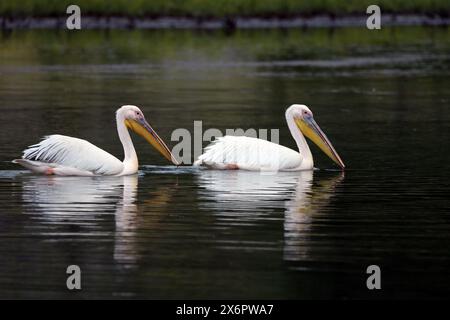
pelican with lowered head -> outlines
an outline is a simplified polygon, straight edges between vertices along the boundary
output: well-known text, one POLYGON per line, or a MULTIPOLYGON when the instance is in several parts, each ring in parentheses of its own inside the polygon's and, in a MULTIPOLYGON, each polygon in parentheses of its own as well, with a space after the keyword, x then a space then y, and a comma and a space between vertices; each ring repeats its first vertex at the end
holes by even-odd
POLYGON ((12 161, 21 165, 34 172, 48 175, 77 176, 101 176, 105 175, 117 176, 121 176, 133 174, 138 171, 138 158, 128 130, 129 128, 143 137, 168 160, 177 166, 178 163, 165 143, 156 133, 146 120, 142 112, 138 107, 131 105, 124 105, 116 111, 117 131, 124 150, 124 160, 121 161, 114 156, 85 140, 62 135, 53 135, 47 136, 40 142, 27 148, 23 153, 22 159, 16 159, 12 161))
POLYGON ((202 166, 214 169, 239 169, 256 171, 261 170, 291 171, 310 170, 314 168, 313 157, 306 141, 305 136, 311 140, 330 158, 344 170, 345 165, 327 137, 314 120, 313 114, 307 106, 298 104, 294 104, 289 107, 285 113, 287 123, 293 137, 297 144, 298 152, 275 143, 264 140, 251 137, 241 136, 225 136, 217 139, 205 149, 205 151, 194 163, 195 166, 202 166))

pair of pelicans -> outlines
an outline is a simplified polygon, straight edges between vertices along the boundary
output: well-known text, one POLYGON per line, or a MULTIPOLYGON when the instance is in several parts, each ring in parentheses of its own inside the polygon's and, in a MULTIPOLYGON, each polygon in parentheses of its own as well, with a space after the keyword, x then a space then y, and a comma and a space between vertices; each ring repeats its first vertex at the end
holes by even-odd
MULTIPOLYGON (((146 120, 142 112, 137 106, 125 105, 117 110, 116 117, 118 134, 124 150, 124 160, 121 161, 112 155, 85 140, 61 135, 51 135, 46 137, 39 143, 31 146, 24 150, 22 159, 12 160, 36 173, 51 175, 100 176, 105 175, 120 176, 133 174, 138 171, 138 159, 128 129, 132 130, 143 137, 167 159, 176 165, 179 164, 165 143, 156 133, 146 120)), ((328 139, 314 120, 312 112, 307 106, 295 104, 286 109, 286 120, 291 133, 297 144, 299 152, 265 140, 242 136, 226 136, 215 140, 195 162, 194 166, 203 166, 214 169, 230 169, 256 170, 276 169, 282 171, 296 171, 313 169, 313 160, 312 155, 304 136, 308 137, 327 155, 343 169, 345 165, 328 139)))

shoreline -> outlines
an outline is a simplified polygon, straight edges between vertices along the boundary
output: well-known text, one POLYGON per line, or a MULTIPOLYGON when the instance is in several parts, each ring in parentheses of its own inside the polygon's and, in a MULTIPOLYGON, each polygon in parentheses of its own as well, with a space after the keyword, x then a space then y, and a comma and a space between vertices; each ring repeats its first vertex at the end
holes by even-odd
MULTIPOLYGON (((315 15, 280 16, 263 17, 259 16, 240 16, 220 18, 208 17, 168 16, 151 16, 143 17, 121 16, 99 16, 87 15, 81 17, 81 29, 188 29, 210 30, 255 29, 277 29, 300 28, 328 28, 351 27, 366 27, 366 21, 369 15, 343 15, 337 16, 329 14, 317 14, 315 15)), ((22 17, 10 17, 0 16, 0 30, 29 29, 66 29, 66 20, 68 16, 22 17)), ((390 26, 450 26, 450 16, 438 14, 405 14, 383 13, 381 17, 381 27, 390 26)))

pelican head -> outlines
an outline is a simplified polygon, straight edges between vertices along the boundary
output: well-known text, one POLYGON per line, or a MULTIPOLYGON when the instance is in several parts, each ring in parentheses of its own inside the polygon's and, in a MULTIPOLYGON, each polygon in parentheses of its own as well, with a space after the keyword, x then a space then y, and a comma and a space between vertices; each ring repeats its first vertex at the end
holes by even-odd
POLYGON ((307 106, 298 104, 294 104, 287 109, 286 114, 291 114, 299 130, 307 137, 312 141, 330 158, 343 169, 345 168, 345 165, 327 137, 323 132, 315 121, 311 110, 307 106))
POLYGON ((158 151, 167 159, 176 165, 179 165, 178 161, 175 158, 168 147, 146 120, 143 113, 137 106, 131 105, 125 105, 117 110, 117 114, 122 116, 127 127, 144 138, 158 151))

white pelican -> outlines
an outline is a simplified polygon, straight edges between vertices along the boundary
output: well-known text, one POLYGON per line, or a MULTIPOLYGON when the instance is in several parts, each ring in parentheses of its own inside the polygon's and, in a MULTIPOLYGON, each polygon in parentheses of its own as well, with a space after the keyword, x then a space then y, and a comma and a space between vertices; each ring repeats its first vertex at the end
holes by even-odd
POLYGON ((125 105, 118 109, 116 113, 117 131, 124 150, 124 160, 123 162, 112 155, 85 140, 62 135, 51 135, 46 137, 37 144, 28 147, 23 153, 22 159, 16 159, 12 161, 21 165, 29 169, 34 172, 50 175, 55 175, 96 176, 107 175, 120 176, 133 174, 137 172, 138 168, 138 158, 129 133, 127 127, 142 136, 167 159, 178 165, 170 150, 145 119, 144 115, 138 107, 130 105, 125 105))
POLYGON ((313 169, 313 157, 304 137, 304 135, 310 139, 328 156, 344 170, 345 165, 333 147, 331 143, 314 120, 312 112, 307 106, 303 105, 294 104, 287 109, 285 114, 287 123, 291 133, 297 144, 299 152, 293 150, 283 146, 264 140, 250 137, 240 136, 227 136, 218 138, 206 148, 204 153, 194 163, 195 166, 204 166, 215 169, 271 170, 290 171, 309 170, 313 169))

